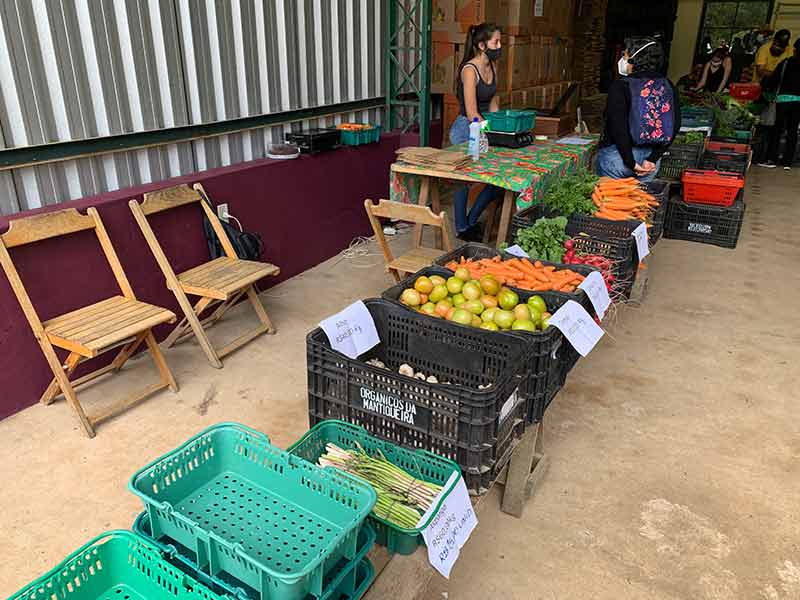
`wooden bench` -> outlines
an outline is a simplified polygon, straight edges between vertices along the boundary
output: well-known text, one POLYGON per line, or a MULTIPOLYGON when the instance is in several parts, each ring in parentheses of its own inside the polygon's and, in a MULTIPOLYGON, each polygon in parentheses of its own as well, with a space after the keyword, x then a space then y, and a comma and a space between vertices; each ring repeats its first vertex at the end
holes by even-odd
POLYGON ((85 217, 72 208, 11 221, 9 230, 0 237, 0 262, 54 376, 40 400, 44 404, 51 404, 61 391, 76 413, 82 427, 89 437, 94 437, 96 424, 126 409, 165 387, 177 392, 178 387, 153 335, 152 328, 163 323, 175 322, 176 316, 167 309, 138 301, 125 274, 96 209, 90 207, 85 217), (41 322, 7 249, 90 229, 94 230, 122 293, 118 295, 41 322), (160 375, 161 382, 152 384, 93 416, 87 415, 76 395, 75 388, 106 373, 119 371, 142 343, 146 344, 160 375), (121 349, 110 364, 72 381, 70 377, 79 364, 115 348, 121 349), (69 351, 63 366, 57 355, 54 346, 69 351))
POLYGON ((184 314, 184 318, 167 338, 165 345, 169 347, 194 334, 213 367, 222 368, 222 358, 264 333, 274 333, 274 329, 253 285, 265 277, 278 275, 281 271, 275 265, 254 261, 243 260, 238 257, 215 212, 204 199, 205 192, 199 183, 192 188, 184 184, 144 194, 144 201, 140 204, 134 199, 130 200, 129 206, 154 256, 166 279, 167 286, 174 294, 184 314), (220 241, 226 255, 176 274, 170 264, 149 223, 147 216, 194 202, 199 203, 220 241), (211 344, 205 330, 223 317, 226 312, 244 296, 248 298, 260 320, 260 325, 218 349, 211 344), (187 295, 200 297, 193 306, 187 295), (213 313, 201 319, 203 313, 213 308, 213 313))

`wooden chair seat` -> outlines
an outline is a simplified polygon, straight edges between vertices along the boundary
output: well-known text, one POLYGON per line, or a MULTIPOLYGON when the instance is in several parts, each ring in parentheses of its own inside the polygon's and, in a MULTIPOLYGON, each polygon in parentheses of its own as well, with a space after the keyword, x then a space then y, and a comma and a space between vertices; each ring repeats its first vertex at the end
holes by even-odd
POLYGON ((92 305, 75 310, 44 322, 43 326, 48 338, 52 344, 79 354, 87 358, 91 358, 114 346, 158 325, 176 321, 176 316, 170 310, 121 296, 115 296, 92 305))
POLYGON ((228 300, 233 294, 265 277, 279 274, 279 268, 272 264, 238 259, 223 256, 188 270, 178 275, 178 280, 184 292, 192 295, 208 297, 224 301, 228 300))
POLYGON ((395 270, 404 273, 415 273, 421 269, 429 266, 445 252, 443 250, 423 247, 418 247, 413 249, 408 253, 393 260, 388 263, 387 268, 391 270, 395 270))

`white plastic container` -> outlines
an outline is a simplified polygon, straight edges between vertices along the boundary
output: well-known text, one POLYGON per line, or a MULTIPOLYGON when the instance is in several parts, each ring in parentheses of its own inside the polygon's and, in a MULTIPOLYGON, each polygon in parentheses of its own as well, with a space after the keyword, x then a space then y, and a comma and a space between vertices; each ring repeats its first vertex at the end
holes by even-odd
POLYGON ((479 160, 480 156, 480 144, 481 126, 477 117, 475 117, 469 126, 469 130, 468 153, 472 160, 475 161, 479 160))

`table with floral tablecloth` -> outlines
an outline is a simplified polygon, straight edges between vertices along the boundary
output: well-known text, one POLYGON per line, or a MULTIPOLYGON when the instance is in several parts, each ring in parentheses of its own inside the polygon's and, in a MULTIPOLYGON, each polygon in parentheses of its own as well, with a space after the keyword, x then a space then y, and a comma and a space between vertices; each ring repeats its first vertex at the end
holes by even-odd
MULTIPOLYGON (((489 152, 476 161, 458 171, 459 175, 468 177, 476 183, 485 183, 494 185, 517 193, 517 209, 521 210, 527 208, 540 198, 555 178, 576 170, 579 165, 589 166, 598 145, 598 136, 581 136, 592 141, 584 145, 572 144, 562 144, 555 141, 537 141, 533 145, 517 149, 497 147, 490 147, 489 152)), ((395 201, 417 204, 420 186, 420 177, 413 174, 396 172, 392 170, 390 177, 390 198, 395 201)), ((466 151, 466 143, 448 149, 466 151)), ((448 185, 465 185, 461 182, 448 182, 448 185)), ((405 164, 403 170, 415 169, 405 164)), ((444 184, 445 177, 440 177, 440 185, 444 184)))

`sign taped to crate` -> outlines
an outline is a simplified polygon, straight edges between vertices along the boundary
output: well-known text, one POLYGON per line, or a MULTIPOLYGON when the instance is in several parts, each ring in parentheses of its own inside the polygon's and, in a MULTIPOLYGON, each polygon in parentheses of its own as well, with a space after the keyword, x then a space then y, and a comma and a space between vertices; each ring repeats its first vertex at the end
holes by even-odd
POLYGON ((577 286, 584 291, 592 304, 599 319, 602 320, 611 302, 606 283, 599 271, 593 271, 577 286))
POLYGON ((357 301, 340 312, 320 322, 320 326, 327 336, 332 348, 342 353, 349 358, 355 359, 380 343, 380 339, 377 332, 374 321, 365 304, 361 301, 357 301))
POLYGON ((429 430, 432 422, 432 410, 428 407, 398 397, 385 391, 377 390, 367 386, 358 384, 351 384, 351 395, 355 398, 354 407, 398 422, 425 430, 429 430))
POLYGON ((522 258, 529 258, 528 253, 518 245, 514 245, 510 246, 504 250, 509 254, 522 258))
POLYGON ((461 549, 467 541, 478 523, 465 482, 459 473, 453 473, 442 490, 453 490, 442 501, 437 498, 419 521, 420 526, 430 520, 427 527, 421 531, 426 544, 430 564, 447 579, 459 555, 461 549))
POLYGON ((631 234, 634 238, 636 242, 639 259, 640 262, 650 253, 647 226, 643 221, 631 234))
POLYGON ((568 300, 565 304, 550 317, 549 324, 559 329, 580 355, 586 357, 591 351, 604 334, 603 330, 580 304, 572 300, 568 300))
POLYGON ((693 233, 712 234, 713 231, 711 226, 707 224, 690 222, 687 227, 687 231, 693 233))
POLYGON ((499 426, 502 426, 508 416, 512 414, 519 404, 521 400, 519 396, 519 388, 517 387, 502 406, 500 410, 498 420, 499 426))

